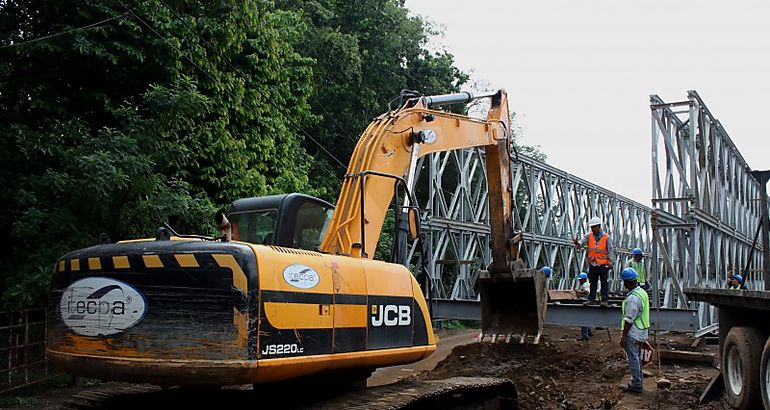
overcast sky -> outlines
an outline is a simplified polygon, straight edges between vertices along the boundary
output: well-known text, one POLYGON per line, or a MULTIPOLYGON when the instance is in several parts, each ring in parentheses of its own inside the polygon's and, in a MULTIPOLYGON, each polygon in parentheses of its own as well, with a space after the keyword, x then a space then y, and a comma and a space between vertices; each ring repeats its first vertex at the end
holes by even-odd
POLYGON ((509 95, 511 109, 517 113, 524 133, 523 144, 541 146, 549 164, 649 206, 651 201, 651 139, 649 94, 658 94, 667 102, 687 100, 687 90, 696 89, 714 116, 720 120, 751 169, 770 169, 770 140, 767 126, 770 115, 765 97, 770 94, 770 1, 690 1, 548 0, 406 0, 406 8, 443 27, 444 37, 435 39, 456 57, 456 65, 492 89, 505 88, 509 95))

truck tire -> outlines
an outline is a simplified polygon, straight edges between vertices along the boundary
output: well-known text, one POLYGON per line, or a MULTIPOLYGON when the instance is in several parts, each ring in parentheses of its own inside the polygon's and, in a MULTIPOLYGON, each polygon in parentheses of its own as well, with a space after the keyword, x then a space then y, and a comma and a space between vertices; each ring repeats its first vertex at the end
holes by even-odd
POLYGON ((745 326, 731 328, 725 339, 721 354, 721 369, 723 376, 727 401, 732 408, 745 410, 758 407, 761 399, 760 386, 760 362, 762 355, 763 338, 757 329, 745 326))
POLYGON ((760 386, 763 403, 766 410, 770 408, 770 337, 764 345, 760 367, 760 386))

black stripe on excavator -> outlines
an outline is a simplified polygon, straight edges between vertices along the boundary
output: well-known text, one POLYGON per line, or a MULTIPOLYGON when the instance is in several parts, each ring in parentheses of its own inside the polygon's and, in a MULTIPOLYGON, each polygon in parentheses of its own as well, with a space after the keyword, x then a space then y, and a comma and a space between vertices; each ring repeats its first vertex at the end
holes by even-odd
POLYGON ((333 303, 333 294, 295 292, 265 290, 260 291, 262 302, 304 303, 309 304, 325 304, 329 305, 333 303))
POLYGON ((294 356, 305 356, 325 354, 333 353, 332 346, 333 328, 317 329, 278 329, 273 327, 264 315, 264 306, 260 310, 259 327, 259 347, 258 358, 264 359, 294 356))
POLYGON ((335 304, 347 304, 362 305, 367 303, 367 295, 340 294, 335 294, 335 304))
POLYGON ((327 304, 364 305, 367 303, 367 295, 335 294, 329 294, 298 292, 274 291, 262 290, 261 294, 264 302, 304 303, 313 304, 327 304))
MULTIPOLYGON (((410 297, 378 296, 369 295, 367 304, 367 328, 313 329, 276 329, 270 324, 265 315, 264 305, 260 310, 260 329, 259 336, 260 358, 269 358, 289 356, 303 356, 369 350, 426 345, 428 341, 426 323, 418 304, 410 297), (275 353, 279 349, 288 353, 282 356, 275 353)), ((321 304, 332 304, 332 295, 294 292, 262 291, 261 303, 270 302, 321 304)), ((351 302, 364 302, 361 295, 335 295, 336 298, 351 302)), ((363 303, 339 303, 343 304, 365 304, 363 303)))
POLYGON ((338 353, 347 352, 363 351, 366 350, 366 328, 341 328, 335 329, 334 336, 334 351, 338 353))

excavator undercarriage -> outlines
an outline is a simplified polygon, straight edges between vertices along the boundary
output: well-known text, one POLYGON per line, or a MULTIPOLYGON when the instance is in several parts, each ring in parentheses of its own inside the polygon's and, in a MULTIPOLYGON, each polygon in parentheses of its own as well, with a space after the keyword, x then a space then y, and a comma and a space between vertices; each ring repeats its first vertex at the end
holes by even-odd
POLYGON ((264 404, 265 408, 305 410, 335 409, 364 410, 378 410, 455 409, 512 410, 517 408, 518 400, 515 386, 509 379, 495 378, 455 377, 441 380, 405 380, 389 385, 351 390, 346 385, 338 384, 332 377, 328 385, 319 383, 300 386, 295 383, 272 387, 270 392, 255 388, 244 387, 216 390, 198 388, 194 390, 185 388, 162 389, 156 386, 142 385, 99 388, 77 395, 64 402, 62 409, 135 409, 144 406, 165 406, 201 408, 221 408, 240 406, 246 403, 264 404))

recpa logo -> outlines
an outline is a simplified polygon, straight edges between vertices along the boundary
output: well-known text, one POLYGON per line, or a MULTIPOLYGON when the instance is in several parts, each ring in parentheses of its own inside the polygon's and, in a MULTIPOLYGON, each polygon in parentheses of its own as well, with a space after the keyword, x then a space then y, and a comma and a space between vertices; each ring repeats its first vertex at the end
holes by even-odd
POLYGON ((143 296, 133 287, 123 282, 103 277, 90 277, 73 282, 64 290, 60 303, 60 313, 63 321, 71 330, 78 334, 88 336, 100 336, 118 333, 138 323, 143 319, 146 309, 146 303, 143 296))
POLYGON ((293 287, 301 289, 309 289, 318 285, 320 281, 320 276, 314 269, 308 266, 300 264, 293 264, 286 267, 283 272, 283 276, 286 283, 293 287))
POLYGON ((407 326, 411 324, 411 306, 407 305, 371 305, 371 324, 376 327, 385 326, 407 326))

